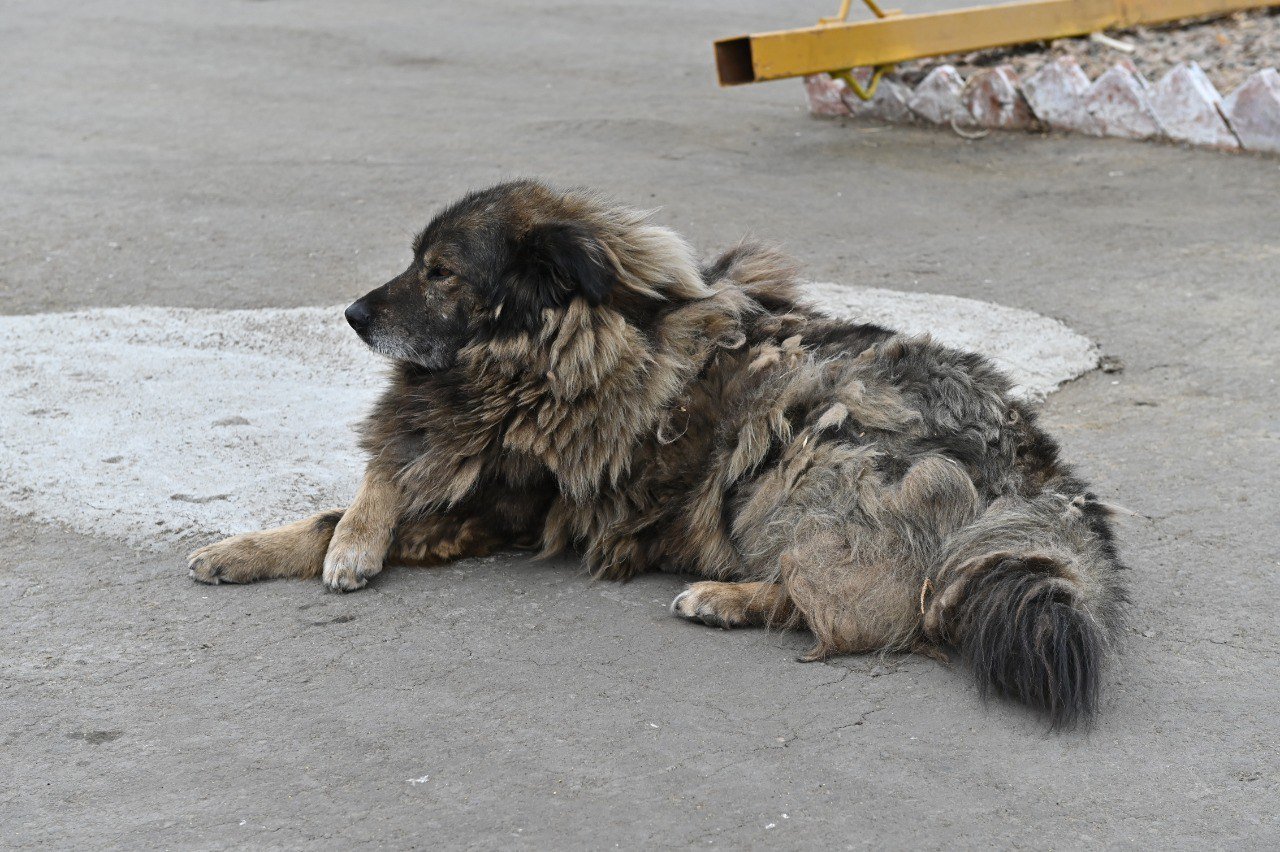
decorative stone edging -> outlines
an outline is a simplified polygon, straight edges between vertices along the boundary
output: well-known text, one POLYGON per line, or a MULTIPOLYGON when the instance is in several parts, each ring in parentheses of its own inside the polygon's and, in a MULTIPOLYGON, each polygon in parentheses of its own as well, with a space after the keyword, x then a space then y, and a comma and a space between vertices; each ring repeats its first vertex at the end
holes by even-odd
MULTIPOLYGON (((1255 73, 1224 100, 1196 62, 1179 64, 1153 85, 1126 58, 1091 82, 1074 57, 1061 55, 1022 81, 1009 64, 983 70, 965 81, 953 65, 936 66, 914 89, 892 76, 882 79, 871 101, 859 100, 845 81, 822 74, 805 77, 810 111, 814 115, 871 118, 891 123, 925 122, 934 124, 1015 130, 1049 129, 1143 140, 1166 139, 1203 147, 1280 153, 1280 72, 1271 67, 1255 73)), ((854 72, 861 82, 869 80, 870 72, 862 68, 854 72)))

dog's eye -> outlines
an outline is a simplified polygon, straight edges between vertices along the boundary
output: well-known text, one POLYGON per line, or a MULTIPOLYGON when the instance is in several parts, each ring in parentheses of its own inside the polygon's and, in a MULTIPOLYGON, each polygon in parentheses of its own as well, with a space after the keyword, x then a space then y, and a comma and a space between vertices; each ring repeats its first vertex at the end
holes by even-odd
POLYGON ((428 269, 427 274, 428 280, 436 281, 448 278, 453 275, 452 271, 445 267, 438 265, 434 265, 428 269))

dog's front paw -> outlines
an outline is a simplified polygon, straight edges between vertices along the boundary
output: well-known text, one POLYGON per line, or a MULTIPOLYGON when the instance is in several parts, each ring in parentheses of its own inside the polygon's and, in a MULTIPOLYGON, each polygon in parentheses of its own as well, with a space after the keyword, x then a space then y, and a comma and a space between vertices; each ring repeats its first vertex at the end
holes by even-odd
POLYGON ((188 555, 189 576, 198 582, 214 585, 224 582, 235 583, 246 583, 257 579, 259 555, 258 548, 243 534, 200 548, 188 555))
POLYGON ((370 579, 382 570, 384 558, 382 553, 359 544, 348 545, 340 542, 336 536, 325 557, 323 571, 323 581, 326 587, 337 591, 348 592, 363 588, 370 579))
POLYGON ((213 585, 219 584, 222 580, 221 575, 221 566, 213 559, 209 557, 210 546, 196 550, 188 555, 187 561, 189 576, 198 582, 213 585))

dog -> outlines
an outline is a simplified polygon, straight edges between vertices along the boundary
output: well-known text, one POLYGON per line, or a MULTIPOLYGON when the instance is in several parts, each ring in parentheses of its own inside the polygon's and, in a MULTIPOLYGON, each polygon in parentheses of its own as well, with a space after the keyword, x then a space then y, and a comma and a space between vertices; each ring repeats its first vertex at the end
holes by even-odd
POLYGON ((699 576, 670 605, 674 615, 711 626, 808 629, 816 642, 802 660, 882 650, 943 654, 955 648, 974 673, 981 693, 1005 696, 1042 711, 1054 727, 1090 721, 1096 713, 1101 674, 1120 637, 1126 594, 1108 506, 1064 462, 1030 406, 1010 396, 1010 382, 983 357, 880 327, 826 317, 802 301, 793 264, 775 249, 744 242, 701 268, 685 240, 640 213, 593 194, 522 179, 472 193, 440 212, 416 239, 409 268, 349 306, 345 318, 365 343, 393 362, 393 376, 360 432, 369 463, 352 504, 276 529, 236 536, 191 553, 189 574, 203 584, 321 576, 329 589, 354 592, 390 565, 434 565, 514 547, 539 548, 543 556, 578 551, 597 578, 623 581, 656 568, 699 576))

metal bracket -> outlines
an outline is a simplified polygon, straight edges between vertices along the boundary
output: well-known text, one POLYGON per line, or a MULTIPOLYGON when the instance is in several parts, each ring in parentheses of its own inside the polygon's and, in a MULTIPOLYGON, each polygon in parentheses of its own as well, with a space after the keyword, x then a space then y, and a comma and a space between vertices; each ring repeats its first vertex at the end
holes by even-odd
MULTIPOLYGON (((840 8, 835 17, 819 18, 819 25, 825 25, 843 23, 847 21, 851 8, 852 0, 842 0, 840 8)), ((901 13, 897 10, 883 11, 874 0, 862 0, 865 4, 878 19, 901 13)))
MULTIPOLYGON (((828 72, 832 79, 843 79, 854 94, 863 101, 870 101, 874 96, 882 77, 894 69, 894 64, 874 66, 872 77, 865 87, 854 77, 852 68, 828 72)), ((852 0, 842 0, 840 8, 835 17, 818 19, 821 26, 845 23, 851 10, 852 0)), ((874 0, 862 0, 877 18, 884 18, 901 13, 897 10, 883 11, 874 0)))
POLYGON ((884 75, 893 71, 896 66, 891 64, 874 67, 872 76, 865 87, 853 76, 852 69, 829 72, 831 78, 844 80, 854 94, 863 101, 870 101, 874 96, 880 82, 884 75))

